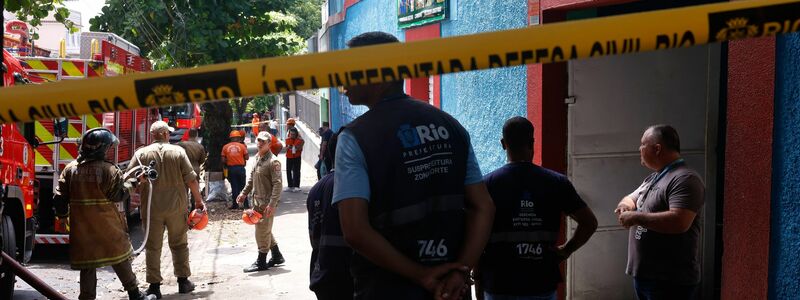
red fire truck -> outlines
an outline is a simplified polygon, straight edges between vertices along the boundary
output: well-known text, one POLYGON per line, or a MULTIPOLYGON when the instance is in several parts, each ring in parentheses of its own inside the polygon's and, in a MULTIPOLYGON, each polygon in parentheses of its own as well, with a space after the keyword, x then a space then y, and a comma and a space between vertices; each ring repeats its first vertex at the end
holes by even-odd
MULTIPOLYGON (((36 207, 37 197, 32 143, 36 143, 31 124, 12 124, 0 124, 0 249, 18 261, 27 262, 30 258, 33 250, 35 231, 34 211, 36 207)), ((18 61, 11 56, 7 51, 3 50, 2 79, 4 88, 12 85, 28 83, 28 76, 18 61)), ((14 276, 7 264, 0 261, 0 299, 9 299, 13 293, 14 276)))
POLYGON ((160 111, 164 122, 167 122, 170 126, 175 128, 175 131, 171 132, 170 137, 170 142, 175 143, 180 141, 184 141, 188 139, 188 133, 189 129, 201 129, 202 119, 200 105, 195 103, 188 103, 182 105, 163 107, 160 111))
MULTIPOLYGON (((17 253, 24 253, 23 262, 28 260, 34 244, 69 244, 68 221, 57 219, 52 208, 52 197, 61 170, 78 156, 78 140, 86 130, 97 127, 105 127, 115 133, 120 141, 119 145, 109 151, 107 159, 125 168, 136 149, 150 142, 149 127, 152 122, 161 119, 158 109, 139 109, 130 111, 98 114, 51 120, 43 120, 22 124, 3 124, 3 141, 24 141, 27 146, 11 151, 6 149, 1 156, 12 162, 27 164, 30 169, 20 168, 20 174, 37 186, 37 196, 33 197, 33 189, 21 186, 19 181, 9 181, 9 177, 3 177, 3 188, 8 191, 30 191, 31 199, 19 198, 24 215, 8 215, 17 233, 17 253), (23 234, 22 228, 33 230, 23 234), (30 158, 22 160, 16 156, 30 158)), ((139 49, 113 34, 93 33, 94 39, 89 59, 73 58, 55 58, 28 56, 13 57, 4 52, 15 66, 13 72, 35 84, 46 84, 53 81, 82 79, 93 77, 112 76, 149 71, 151 64, 137 54, 139 49)), ((121 211, 130 216, 133 211, 130 198, 120 205, 121 211)))
MULTIPOLYGON (((78 142, 83 132, 91 128, 104 127, 115 133, 120 141, 119 145, 109 151, 107 159, 118 164, 122 168, 126 167, 136 149, 149 143, 149 125, 160 119, 158 110, 139 109, 129 111, 87 115, 58 120, 42 120, 33 122, 34 134, 38 141, 57 141, 58 143, 40 145, 34 149, 34 159, 36 171, 36 177, 40 184, 40 194, 37 212, 38 228, 35 240, 35 244, 69 244, 67 222, 56 218, 52 209, 52 196, 61 170, 78 156, 78 142)), ((116 35, 105 33, 90 33, 93 38, 92 46, 84 49, 91 51, 90 55, 81 55, 90 59, 73 58, 19 57, 20 62, 34 83, 46 84, 53 81, 82 79, 94 77, 115 76, 152 70, 150 63, 138 55, 138 48, 116 35)), ((129 216, 133 211, 128 199, 120 209, 129 216)))

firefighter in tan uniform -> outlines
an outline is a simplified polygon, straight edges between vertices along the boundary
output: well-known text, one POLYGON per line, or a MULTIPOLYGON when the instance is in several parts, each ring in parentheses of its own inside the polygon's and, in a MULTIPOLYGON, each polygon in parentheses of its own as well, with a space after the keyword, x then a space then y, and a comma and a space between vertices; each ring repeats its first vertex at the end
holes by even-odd
POLYGON ((61 217, 68 217, 71 223, 70 240, 70 255, 71 267, 80 271, 80 290, 79 299, 96 299, 96 268, 111 265, 131 299, 153 299, 155 296, 146 296, 139 290, 137 280, 132 270, 130 258, 132 253, 132 248, 127 231, 126 219, 119 213, 115 202, 120 202, 124 199, 123 174, 117 166, 104 160, 107 150, 118 143, 117 138, 106 128, 96 128, 86 132, 81 139, 78 159, 68 164, 62 172, 55 193, 54 200, 57 214, 61 217))
POLYGON ((140 193, 142 200, 141 212, 143 223, 149 227, 149 235, 146 241, 146 263, 147 273, 146 280, 150 285, 146 293, 156 295, 160 300, 161 296, 160 286, 162 281, 160 260, 163 243, 163 236, 166 229, 173 262, 174 274, 177 278, 179 293, 188 293, 194 290, 195 286, 188 278, 191 274, 189 263, 188 234, 188 202, 186 190, 187 186, 191 191, 197 209, 204 209, 204 204, 200 195, 197 177, 183 148, 169 144, 169 133, 174 130, 161 120, 152 124, 150 131, 154 143, 136 151, 128 168, 129 170, 141 164, 147 165, 154 161, 154 167, 158 174, 158 178, 153 181, 152 206, 148 208, 148 189, 152 187, 147 183, 140 185, 140 193))
MULTIPOLYGON (((196 173, 199 186, 199 190, 203 190, 205 183, 201 174, 203 165, 207 158, 207 153, 202 145, 197 141, 198 135, 198 130, 194 128, 188 130, 188 140, 177 143, 177 145, 184 149, 195 173, 196 173)), ((190 211, 194 209, 194 204, 192 201, 190 211)), ((186 194, 190 196, 191 190, 190 192, 186 194)))
POLYGON ((253 191, 252 199, 254 210, 262 214, 263 218, 255 225, 255 237, 259 252, 257 260, 249 267, 244 269, 244 272, 254 272, 268 269, 273 266, 281 264, 285 262, 272 233, 274 214, 280 199, 280 195, 282 188, 282 181, 281 164, 270 151, 270 145, 271 137, 269 133, 263 131, 258 134, 257 139, 258 154, 246 185, 237 198, 237 202, 241 204, 249 193, 253 191), (271 251, 273 255, 267 263, 266 256, 271 251))

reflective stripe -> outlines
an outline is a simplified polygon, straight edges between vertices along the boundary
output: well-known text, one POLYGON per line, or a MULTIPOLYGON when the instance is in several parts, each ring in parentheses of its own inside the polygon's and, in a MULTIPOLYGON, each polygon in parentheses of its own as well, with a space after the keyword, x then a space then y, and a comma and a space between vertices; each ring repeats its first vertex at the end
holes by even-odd
POLYGON ((71 199, 70 201, 70 205, 78 205, 83 206, 98 205, 113 204, 112 202, 106 199, 71 199))
POLYGON ((65 235, 57 234, 37 234, 35 237, 35 244, 69 244, 69 235, 63 234, 65 235))
POLYGON ((380 215, 374 218, 374 223, 379 229, 387 226, 397 226, 415 222, 423 219, 434 212, 444 212, 464 209, 464 195, 446 195, 444 196, 429 197, 427 201, 397 209, 380 215))
POLYGON ((348 248, 350 247, 346 242, 343 237, 344 236, 334 235, 322 235, 320 239, 320 243, 319 244, 320 246, 329 247, 344 247, 348 248))
POLYGON ((544 242, 557 241, 557 232, 547 231, 541 230, 539 231, 535 231, 501 232, 493 233, 490 238, 490 243, 505 242, 535 242, 539 241, 544 242))

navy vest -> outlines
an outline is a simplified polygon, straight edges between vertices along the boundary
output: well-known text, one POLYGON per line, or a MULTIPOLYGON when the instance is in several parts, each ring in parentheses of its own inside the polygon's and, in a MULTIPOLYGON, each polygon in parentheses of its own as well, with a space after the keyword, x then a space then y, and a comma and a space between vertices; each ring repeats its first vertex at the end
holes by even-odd
MULTIPOLYGON (((399 251, 412 260, 424 265, 435 265, 456 260, 461 250, 465 224, 464 182, 466 174, 466 163, 469 146, 466 131, 453 117, 426 103, 402 95, 381 101, 346 127, 355 137, 364 155, 367 166, 371 193, 369 205, 369 217, 372 227, 381 234, 399 251)), ((351 269, 356 281, 356 298, 410 299, 429 297, 422 288, 397 275, 381 269, 359 255, 354 255, 351 269)))
POLYGON ((491 236, 482 256, 480 264, 481 282, 485 291, 495 294, 523 296, 535 295, 555 290, 562 278, 559 267, 560 261, 553 250, 557 243, 562 213, 566 209, 570 210, 583 205, 569 186, 565 176, 529 163, 511 163, 489 174, 484 178, 496 208, 496 212, 491 236))
POLYGON ((325 176, 317 183, 309 194, 310 202, 320 201, 318 205, 309 202, 310 214, 317 217, 310 220, 310 226, 315 229, 312 232, 312 237, 315 241, 312 255, 310 281, 310 289, 315 292, 319 286, 330 285, 343 287, 347 285, 353 286, 352 279, 349 272, 350 262, 353 251, 344 240, 340 224, 337 206, 331 204, 334 182, 334 173, 332 172, 325 176))

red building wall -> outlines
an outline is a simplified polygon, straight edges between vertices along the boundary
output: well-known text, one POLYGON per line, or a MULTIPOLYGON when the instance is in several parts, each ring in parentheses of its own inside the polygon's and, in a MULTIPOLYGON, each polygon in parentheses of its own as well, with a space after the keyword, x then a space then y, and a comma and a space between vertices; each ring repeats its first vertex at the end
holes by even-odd
POLYGON ((722 259, 721 299, 767 299, 769 255, 772 145, 772 138, 775 68, 775 37, 752 40, 730 42, 728 55, 727 122, 725 161, 724 170, 725 174, 723 214, 723 241, 724 253, 722 259))
MULTIPOLYGON (((405 30, 405 41, 408 42, 432 39, 441 37, 441 26, 439 22, 405 30)), ((406 93, 417 99, 428 101, 430 100, 429 85, 429 78, 417 78, 406 80, 406 93)), ((440 87, 441 85, 440 76, 433 76, 433 98, 432 104, 437 107, 441 108, 440 101, 441 96, 440 87)))

